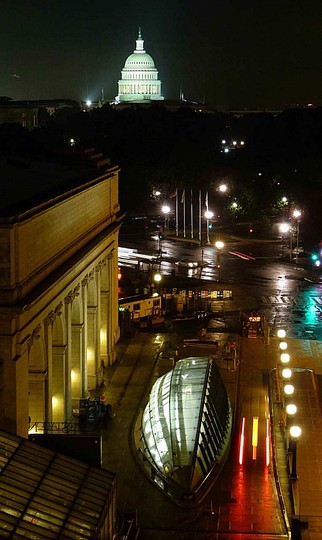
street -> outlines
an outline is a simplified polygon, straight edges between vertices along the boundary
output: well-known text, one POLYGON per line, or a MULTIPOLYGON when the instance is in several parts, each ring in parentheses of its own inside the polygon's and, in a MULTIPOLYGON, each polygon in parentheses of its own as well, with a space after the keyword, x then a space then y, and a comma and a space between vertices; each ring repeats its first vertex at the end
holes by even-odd
MULTIPOLYGON (((273 335, 275 330, 281 327, 286 328, 290 337, 309 339, 322 340, 322 282, 318 269, 314 269, 314 274, 312 267, 288 262, 288 258, 281 260, 281 243, 274 241, 250 241, 246 239, 237 240, 228 238, 220 257, 221 267, 221 284, 227 288, 231 285, 235 284, 243 290, 243 296, 240 307, 246 309, 256 301, 259 310, 264 314, 273 335), (228 252, 237 250, 256 259, 243 259, 228 252)), ((190 276, 192 280, 198 278, 199 284, 208 287, 210 282, 218 283, 218 253, 214 246, 200 246, 196 244, 165 238, 162 242, 163 255, 160 267, 161 274, 168 275, 175 269, 176 276, 190 276), (174 266, 174 262, 182 259, 194 261, 208 261, 208 265, 199 270, 174 266)), ((141 254, 150 259, 156 248, 158 242, 150 238, 145 238, 137 234, 121 236, 120 241, 121 249, 128 248, 134 251, 131 256, 127 255, 126 263, 134 268, 137 260, 141 254)), ((120 265, 123 260, 121 256, 120 265)))
MULTIPOLYGON (((147 540, 161 540, 172 537, 184 540, 219 540, 259 538, 267 540, 288 537, 289 524, 284 516, 293 514, 289 497, 289 481, 286 469, 286 455, 283 441, 279 442, 277 450, 281 461, 281 477, 284 484, 284 498, 276 489, 271 452, 269 395, 264 375, 276 366, 276 350, 261 339, 252 340, 245 338, 240 339, 240 369, 229 373, 225 364, 220 365, 227 389, 235 408, 235 420, 230 453, 222 472, 200 507, 187 510, 171 502, 143 473, 133 439, 139 416, 145 405, 151 385, 164 371, 158 354, 165 347, 179 348, 179 357, 206 354, 210 352, 185 346, 183 340, 194 335, 197 329, 190 325, 181 324, 176 327, 169 325, 151 332, 137 332, 128 344, 118 344, 121 356, 116 378, 107 376, 106 389, 108 400, 114 402, 114 416, 103 436, 104 466, 118 473, 118 507, 126 511, 137 511, 141 539, 147 540), (241 453, 241 435, 244 442, 241 453)), ((264 314, 269 325, 273 344, 279 327, 285 328, 296 352, 295 362, 301 366, 305 357, 306 366, 313 365, 319 374, 321 367, 313 346, 322 336, 320 328, 320 310, 321 284, 309 281, 311 269, 300 267, 280 259, 276 244, 264 245, 259 243, 251 246, 252 259, 243 259, 226 253, 222 253, 222 287, 230 287, 236 291, 233 311, 257 308, 264 314)), ((171 254, 171 260, 190 258, 197 261, 201 255, 210 263, 216 259, 213 247, 192 246, 165 240, 163 244, 164 251, 171 254)), ((231 319, 227 303, 221 302, 222 317, 210 319, 209 336, 217 339, 224 326, 231 319)), ((199 281, 199 288, 211 288, 211 275, 216 287, 215 266, 210 264, 210 274, 199 281)), ((136 249, 148 252, 145 241, 139 240, 136 249)), ((238 245, 238 251, 250 254, 249 245, 238 245)), ((170 273, 173 263, 161 262, 170 273)))

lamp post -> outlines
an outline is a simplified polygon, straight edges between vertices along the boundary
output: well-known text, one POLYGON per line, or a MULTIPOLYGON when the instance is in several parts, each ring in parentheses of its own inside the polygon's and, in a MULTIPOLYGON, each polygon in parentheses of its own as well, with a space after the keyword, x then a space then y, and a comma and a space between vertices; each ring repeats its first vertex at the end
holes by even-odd
POLYGON ((286 331, 283 329, 279 329, 277 332, 277 337, 280 339, 282 339, 286 337, 286 331))
POLYGON ((287 414, 286 421, 286 427, 294 418, 297 411, 297 406, 293 403, 288 403, 286 407, 286 416, 287 414))
POLYGON ((153 276, 153 280, 155 283, 159 283, 162 279, 162 277, 160 273, 161 272, 156 272, 153 276))
POLYGON ((204 214, 204 215, 206 219, 206 224, 207 244, 211 243, 210 242, 209 229, 209 221, 213 216, 214 215, 213 212, 207 209, 204 214))
POLYGON ((153 272, 153 270, 152 269, 151 289, 152 295, 155 291, 155 289, 157 285, 161 282, 162 278, 162 276, 159 270, 153 272))
POLYGON ((281 233, 282 245, 282 251, 281 255, 283 259, 284 253, 284 235, 290 231, 290 227, 289 224, 285 223, 281 223, 279 227, 280 233, 281 233))
POLYGON ((292 376, 292 370, 288 368, 283 368, 282 373, 283 380, 284 379, 290 379, 292 376))
POLYGON ((294 210, 293 212, 293 216, 296 220, 296 259, 295 257, 296 264, 298 263, 298 259, 299 243, 299 226, 300 222, 301 212, 300 210, 294 210))
POLYGON ((218 276, 218 283, 221 279, 221 254, 222 250, 224 247, 224 242, 219 240, 215 242, 215 246, 217 249, 217 258, 218 276))
POLYGON ((223 183, 224 184, 220 184, 218 188, 219 192, 222 193, 226 193, 228 189, 228 188, 227 184, 223 183))
MULTIPOLYGON (((277 336, 279 340, 279 344, 278 344, 280 356, 279 357, 281 363, 284 364, 282 363, 287 363, 288 360, 285 362, 282 359, 283 354, 287 354, 285 352, 287 348, 287 342, 285 341, 286 333, 285 329, 279 329, 277 332, 277 336)), ((277 402, 281 404, 281 389, 280 370, 280 366, 278 361, 277 361, 275 373, 276 380, 276 384, 277 402)))
POLYGON ((164 224, 164 229, 166 232, 167 228, 168 214, 169 214, 170 210, 170 209, 169 205, 165 204, 162 207, 162 212, 163 212, 165 217, 164 224))
POLYGON ((298 441, 301 435, 302 431, 300 427, 296 425, 290 427, 290 432, 289 451, 291 455, 291 469, 290 478, 295 481, 298 477, 297 472, 297 447, 298 441))
POLYGON ((282 353, 280 356, 280 360, 282 364, 287 364, 290 360, 290 355, 287 353, 282 353))

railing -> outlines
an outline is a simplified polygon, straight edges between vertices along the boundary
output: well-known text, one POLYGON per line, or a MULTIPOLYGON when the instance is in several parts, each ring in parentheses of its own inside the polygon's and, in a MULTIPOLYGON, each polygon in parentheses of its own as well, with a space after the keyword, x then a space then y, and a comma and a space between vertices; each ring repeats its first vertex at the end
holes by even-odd
POLYGON ((74 434, 79 434, 81 430, 78 423, 72 422, 36 422, 29 426, 29 434, 34 433, 60 433, 67 434, 65 433, 74 434))

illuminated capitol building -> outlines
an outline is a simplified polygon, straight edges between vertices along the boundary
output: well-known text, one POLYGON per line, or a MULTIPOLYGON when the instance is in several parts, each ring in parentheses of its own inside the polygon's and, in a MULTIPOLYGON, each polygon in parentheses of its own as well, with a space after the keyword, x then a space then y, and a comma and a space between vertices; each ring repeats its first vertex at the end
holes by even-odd
POLYGON ((158 72, 155 66, 154 61, 150 55, 144 49, 144 41, 141 34, 141 29, 139 29, 136 44, 136 48, 132 54, 128 57, 121 72, 121 80, 118 81, 118 94, 115 99, 116 103, 127 102, 132 102, 139 103, 165 99, 161 94, 161 82, 158 78, 158 72))

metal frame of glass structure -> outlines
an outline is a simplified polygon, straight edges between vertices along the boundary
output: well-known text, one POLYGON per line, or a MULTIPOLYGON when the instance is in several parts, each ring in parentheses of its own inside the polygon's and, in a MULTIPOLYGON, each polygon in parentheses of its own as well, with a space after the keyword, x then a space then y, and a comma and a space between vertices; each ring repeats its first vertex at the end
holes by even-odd
POLYGON ((13 539, 26 538, 48 539, 69 538, 77 540, 113 537, 115 509, 115 474, 108 471, 65 456, 7 432, 0 431, 0 537, 13 539))
POLYGON ((216 364, 209 357, 189 357, 178 361, 173 369, 158 379, 153 387, 142 417, 142 430, 145 447, 143 451, 153 470, 157 484, 169 494, 174 491, 183 498, 191 499, 212 470, 221 463, 226 454, 230 442, 232 423, 232 412, 230 402, 219 370, 216 364))

